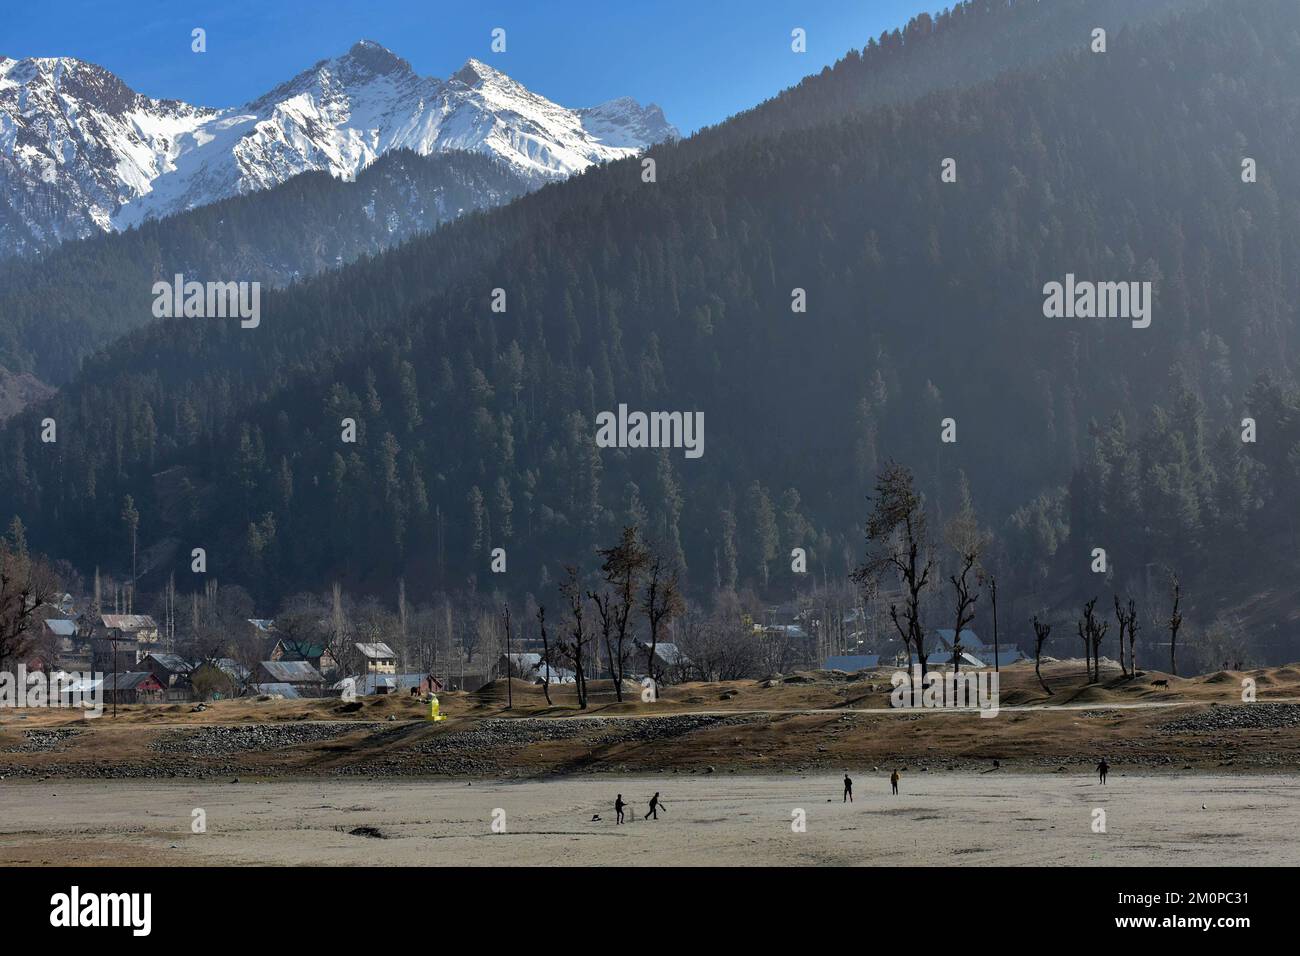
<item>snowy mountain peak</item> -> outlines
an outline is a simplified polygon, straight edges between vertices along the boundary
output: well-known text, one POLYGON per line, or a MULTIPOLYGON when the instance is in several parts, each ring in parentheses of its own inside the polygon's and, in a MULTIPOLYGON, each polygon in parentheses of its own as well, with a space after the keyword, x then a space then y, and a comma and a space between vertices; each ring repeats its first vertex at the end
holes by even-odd
POLYGON ((596 163, 622 158, 677 134, 658 107, 622 97, 588 109, 569 109, 542 97, 482 61, 471 58, 447 80, 419 76, 408 62, 375 41, 362 39, 338 57, 322 60, 244 106, 219 111, 136 94, 109 70, 71 58, 0 59, 0 255, 39 250, 66 239, 129 226, 232 196, 275 186, 300 173, 317 169, 348 179, 382 154, 401 147, 423 154, 458 150, 484 153, 504 163, 529 188, 572 174, 596 163))
POLYGON ((375 41, 363 39, 353 45, 344 57, 361 68, 367 69, 376 74, 385 74, 393 72, 414 72, 407 61, 375 41))
POLYGON ((470 87, 479 87, 486 83, 508 83, 512 85, 518 85, 506 75, 475 58, 469 58, 462 67, 450 77, 450 81, 458 81, 470 87))

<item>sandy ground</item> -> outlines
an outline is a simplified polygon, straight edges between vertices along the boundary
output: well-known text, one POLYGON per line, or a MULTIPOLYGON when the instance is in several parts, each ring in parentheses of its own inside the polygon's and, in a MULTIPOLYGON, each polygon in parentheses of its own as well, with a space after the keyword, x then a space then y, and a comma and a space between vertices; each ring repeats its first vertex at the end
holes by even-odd
POLYGON ((0 863, 14 865, 69 864, 114 865, 309 864, 320 865, 912 865, 1226 865, 1295 865, 1300 862, 1300 778, 1293 775, 1115 775, 1104 789, 1086 774, 912 773, 903 778, 901 796, 890 796, 886 774, 854 771, 856 803, 841 803, 840 775, 611 776, 523 782, 305 781, 240 782, 6 781, 0 784, 0 863), (643 821, 647 798, 658 789, 667 808, 658 821, 643 821), (612 804, 616 791, 632 802, 626 826, 614 826, 612 804), (191 833, 193 809, 206 811, 207 833, 191 833), (792 832, 793 812, 806 810, 806 832, 792 832), (1097 808, 1105 810, 1106 833, 1092 832, 1097 808), (492 832, 494 810, 504 810, 505 833, 492 832), (382 836, 353 835, 350 830, 374 827, 382 836))

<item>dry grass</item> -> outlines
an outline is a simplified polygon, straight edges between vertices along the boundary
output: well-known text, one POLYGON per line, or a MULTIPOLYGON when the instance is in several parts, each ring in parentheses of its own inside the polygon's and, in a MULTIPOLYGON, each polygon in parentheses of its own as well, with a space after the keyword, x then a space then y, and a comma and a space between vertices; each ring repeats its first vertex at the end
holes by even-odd
POLYGON ((1037 683, 1031 663, 1005 667, 1001 673, 1001 714, 990 720, 969 712, 901 712, 889 709, 890 670, 855 675, 821 672, 795 675, 771 687, 759 681, 688 684, 665 688, 657 702, 642 702, 639 688, 628 687, 624 703, 616 702, 610 682, 593 683, 589 709, 579 712, 572 687, 553 687, 549 707, 540 687, 513 681, 514 708, 507 710, 502 680, 474 692, 447 693, 440 697, 447 722, 427 722, 427 704, 405 696, 363 698, 350 705, 336 699, 219 701, 198 712, 193 704, 120 706, 118 716, 87 721, 70 711, 0 712, 0 767, 15 773, 117 774, 127 767, 156 776, 231 769, 262 776, 362 773, 445 774, 508 774, 725 769, 754 772, 894 763, 937 768, 997 761, 1031 771, 1092 762, 1103 752, 1113 763, 1172 769, 1233 767, 1278 770, 1300 769, 1300 729, 1289 727, 1223 732, 1169 734, 1160 728, 1171 720, 1214 707, 1240 705, 1242 678, 1254 679, 1261 701, 1300 699, 1300 669, 1294 666, 1182 679, 1151 671, 1136 679, 1123 678, 1117 665, 1104 666, 1100 684, 1087 684, 1080 660, 1045 663, 1043 672, 1054 692, 1050 698, 1037 683), (295 722, 356 724, 355 730, 329 739, 240 754, 237 761, 161 756, 153 745, 163 734, 204 725, 282 725, 295 722), (630 722, 591 721, 586 718, 651 718, 689 714, 745 717, 735 722, 709 721, 640 738, 634 730, 612 741, 602 729, 630 722), (494 738, 502 725, 486 718, 579 722, 580 733, 548 736, 535 721, 519 727, 537 738, 521 743, 519 734, 494 738), (467 765, 450 765, 427 757, 432 740, 444 734, 467 734, 467 765), (62 727, 81 731, 43 752, 22 752, 26 731, 62 727))

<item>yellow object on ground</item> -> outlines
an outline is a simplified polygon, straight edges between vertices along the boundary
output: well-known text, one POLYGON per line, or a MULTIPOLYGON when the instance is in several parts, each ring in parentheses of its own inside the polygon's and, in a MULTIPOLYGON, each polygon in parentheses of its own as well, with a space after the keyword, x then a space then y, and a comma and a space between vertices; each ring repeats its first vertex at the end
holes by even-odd
POLYGON ((440 714, 440 704, 436 695, 430 694, 430 708, 429 719, 435 721, 444 721, 446 717, 440 714))

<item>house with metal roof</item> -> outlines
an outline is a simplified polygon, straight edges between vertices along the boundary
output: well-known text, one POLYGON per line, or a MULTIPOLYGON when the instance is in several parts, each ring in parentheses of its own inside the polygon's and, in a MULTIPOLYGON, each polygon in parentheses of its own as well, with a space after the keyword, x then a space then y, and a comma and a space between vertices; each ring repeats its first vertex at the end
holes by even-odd
POLYGON ((177 654, 162 652, 151 652, 145 656, 141 662, 142 668, 152 673, 167 690, 167 700, 172 701, 182 701, 192 699, 192 674, 196 665, 177 654))
POLYGON ((502 656, 499 665, 499 670, 508 670, 511 677, 535 683, 569 684, 576 683, 576 674, 573 670, 542 663, 542 655, 538 653, 521 652, 502 656))
POLYGON ((337 662, 327 644, 288 637, 280 637, 272 648, 269 656, 269 660, 306 661, 322 673, 333 673, 337 668, 337 662))
POLYGON ((416 696, 423 696, 430 693, 436 694, 443 691, 443 683, 431 675, 419 673, 389 674, 368 673, 355 678, 346 678, 335 683, 331 689, 337 692, 345 692, 350 680, 353 692, 361 696, 396 694, 410 695, 413 690, 416 696))
POLYGON ((66 619, 49 618, 44 621, 44 625, 48 632, 56 637, 67 638, 75 637, 77 633, 77 626, 75 621, 66 619))
POLYGON ((119 631, 123 635, 130 634, 143 641, 156 641, 158 637, 158 627, 151 615, 123 614, 101 614, 100 619, 100 626, 105 629, 119 631))
MULTIPOLYGON (((952 666, 954 658, 952 651, 937 648, 927 653, 927 667, 931 668, 938 667, 952 666)), ((971 654, 962 651, 960 655, 960 664, 964 667, 978 668, 985 666, 981 660, 971 654)), ((920 663, 914 654, 909 657, 909 664, 920 663)))
POLYGON ((383 642, 369 643, 358 642, 353 645, 364 660, 366 673, 395 674, 397 670, 397 656, 390 646, 383 642))
MULTIPOLYGON (((690 659, 672 642, 659 642, 654 649, 654 674, 657 679, 674 679, 680 677, 683 671, 691 665, 690 659)), ((636 667, 646 669, 639 674, 649 673, 650 643, 637 639, 635 643, 636 652, 632 656, 631 661, 636 667)))
POLYGON ((102 684, 105 702, 122 704, 145 703, 161 703, 165 701, 165 689, 153 674, 147 671, 134 671, 125 673, 105 674, 102 684))
POLYGON ((261 661, 257 667, 255 684, 267 684, 282 683, 291 685, 298 689, 299 696, 321 697, 325 679, 318 670, 306 661, 280 661, 261 661))
MULTIPOLYGON (((927 637, 927 647, 934 647, 949 651, 953 648, 954 628, 940 628, 930 631, 927 637)), ((961 632, 960 645, 963 651, 974 652, 984 649, 985 645, 973 630, 964 627, 961 632)))

